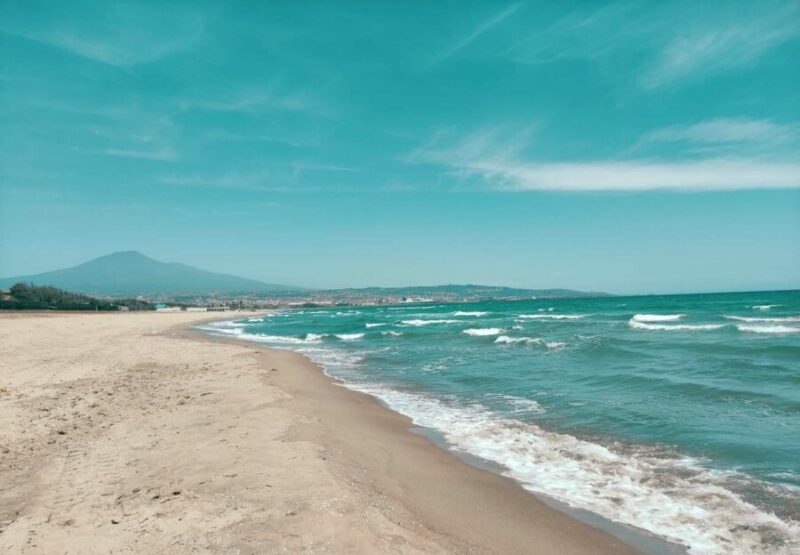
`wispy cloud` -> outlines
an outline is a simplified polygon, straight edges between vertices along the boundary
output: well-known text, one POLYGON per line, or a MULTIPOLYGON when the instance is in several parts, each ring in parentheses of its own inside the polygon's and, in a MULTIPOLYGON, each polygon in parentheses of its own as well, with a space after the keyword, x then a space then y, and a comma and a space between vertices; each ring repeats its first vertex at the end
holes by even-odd
POLYGON ((137 107, 129 107, 124 109, 99 110, 95 113, 98 117, 96 123, 84 126, 83 130, 87 137, 87 143, 93 145, 83 150, 113 157, 165 161, 173 161, 179 159, 181 153, 179 149, 181 131, 168 115, 142 110, 137 107))
POLYGON ((692 77, 715 74, 750 66, 770 50, 800 36, 800 3, 764 0, 755 4, 676 2, 656 4, 629 3, 621 2, 608 4, 598 8, 576 10, 514 42, 505 49, 505 55, 521 63, 542 64, 571 58, 589 60, 601 66, 618 81, 633 76, 632 84, 639 89, 651 90, 678 83, 692 77))
POLYGON ((727 70, 748 65, 770 49, 800 35, 800 11, 797 3, 786 3, 783 9, 772 10, 759 14, 744 13, 736 20, 682 30, 667 43, 661 51, 655 64, 641 77, 641 85, 645 88, 655 88, 676 80, 701 72, 705 74, 727 70))
POLYGON ((429 64, 431 66, 441 63, 454 55, 468 46, 483 35, 504 21, 521 8, 521 3, 516 3, 509 6, 505 9, 484 21, 479 25, 470 33, 441 52, 432 59, 429 64))
POLYGON ((260 171, 247 173, 243 172, 232 172, 220 174, 172 174, 163 176, 159 178, 159 182, 167 185, 187 187, 194 187, 228 189, 253 190, 266 190, 269 179, 273 176, 268 172, 260 171))
POLYGON ((285 94, 280 94, 271 89, 262 89, 237 92, 224 99, 195 99, 187 98, 178 100, 178 105, 181 110, 191 110, 195 109, 224 112, 234 112, 250 114, 273 110, 279 110, 305 112, 321 112, 321 103, 307 94, 300 92, 285 94))
POLYGON ((668 190, 675 191, 720 191, 800 188, 800 162, 770 162, 754 159, 723 157, 686 161, 634 160, 566 161, 553 162, 525 160, 522 154, 524 144, 495 144, 492 139, 494 132, 476 132, 455 143, 445 144, 438 138, 411 153, 408 162, 440 165, 459 177, 477 179, 484 185, 494 189, 513 191, 583 191, 592 192, 668 190))
POLYGON ((102 154, 117 157, 155 160, 166 161, 172 161, 177 159, 177 153, 170 149, 154 150, 140 150, 122 149, 110 148, 102 151, 102 154))
POLYGON ((295 183, 289 175, 279 169, 273 170, 235 171, 223 173, 206 173, 174 174, 164 175, 157 179, 161 184, 180 187, 247 191, 254 192, 292 192, 317 190, 314 188, 295 183))
POLYGON ((306 171, 315 172, 353 173, 360 173, 364 171, 363 169, 354 167, 331 164, 322 164, 303 161, 299 161, 292 164, 293 170, 296 175, 306 171))
POLYGON ((742 118, 719 118, 690 125, 672 126, 656 130, 645 135, 642 139, 647 142, 681 142, 704 143, 721 143, 764 142, 772 144, 786 142, 797 138, 798 132, 798 126, 777 124, 769 120, 742 118))
POLYGON ((136 65, 155 61, 167 55, 182 49, 192 42, 195 37, 182 37, 178 39, 166 40, 160 38, 151 43, 145 39, 133 39, 128 44, 115 39, 98 39, 81 36, 65 31, 49 33, 22 32, 18 34, 25 38, 65 50, 82 57, 105 64, 119 67, 136 65))
POLYGON ((667 153, 694 158, 698 157, 721 156, 742 158, 746 157, 775 160, 785 159, 793 154, 800 145, 800 124, 789 123, 781 124, 765 119, 735 118, 718 118, 687 125, 676 125, 657 129, 645 134, 632 146, 622 153, 627 156, 657 153, 667 153))
MULTIPOLYGON (((320 164, 304 161, 296 161, 277 164, 266 169, 247 171, 234 171, 219 173, 175 173, 163 175, 158 178, 158 182, 172 186, 238 190, 249 191, 268 191, 279 192, 320 190, 321 184, 306 184, 302 178, 304 173, 318 173, 350 174, 361 173, 365 170, 357 168, 330 164, 320 164)), ((341 190, 341 185, 337 184, 337 190, 341 190)))
POLYGON ((597 162, 537 163, 523 163, 498 160, 481 160, 467 168, 494 182, 497 188, 520 191, 641 191, 662 190, 685 191, 719 191, 800 188, 800 163, 767 163, 750 160, 722 159, 711 159, 694 162, 602 161, 597 162))
POLYGON ((140 4, 123 2, 108 2, 97 5, 100 9, 92 11, 77 9, 68 3, 60 4, 49 3, 39 9, 30 9, 25 4, 8 4, 6 20, 18 23, 13 27, 0 24, 0 31, 51 46, 90 60, 111 66, 122 67, 152 62, 196 44, 202 35, 204 28, 204 19, 195 11, 171 5, 144 6, 140 4))

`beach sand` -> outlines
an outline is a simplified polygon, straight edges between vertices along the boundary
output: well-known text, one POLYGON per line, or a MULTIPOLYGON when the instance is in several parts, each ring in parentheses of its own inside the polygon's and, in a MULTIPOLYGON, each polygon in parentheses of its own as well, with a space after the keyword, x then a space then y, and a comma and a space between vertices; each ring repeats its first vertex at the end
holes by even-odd
POLYGON ((210 316, 202 313, 58 314, 0 314, 0 553, 292 553, 296 552, 361 553, 630 553, 634 550, 613 537, 550 508, 510 480, 469 465, 409 429, 411 421, 384 408, 371 398, 336 385, 319 368, 299 354, 210 339, 186 328, 210 316))

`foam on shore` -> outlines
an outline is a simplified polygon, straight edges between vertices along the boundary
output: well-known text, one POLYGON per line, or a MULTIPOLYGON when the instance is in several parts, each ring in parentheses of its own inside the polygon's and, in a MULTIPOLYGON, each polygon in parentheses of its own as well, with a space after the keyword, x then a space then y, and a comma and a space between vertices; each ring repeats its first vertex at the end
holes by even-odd
POLYGON ((697 460, 644 449, 626 451, 609 448, 565 434, 549 432, 531 423, 523 422, 495 413, 480 405, 462 406, 445 402, 425 394, 399 391, 387 386, 351 382, 348 387, 376 396, 393 409, 412 418, 414 424, 438 430, 452 447, 500 465, 506 469, 504 474, 517 480, 528 490, 550 496, 573 507, 589 510, 616 521, 643 528, 677 543, 689 546, 689 552, 695 554, 760 553, 791 553, 800 546, 800 526, 784 522, 775 516, 759 509, 725 487, 727 480, 747 480, 744 476, 707 471, 697 460), (784 547, 764 546, 763 537, 779 538, 784 547))

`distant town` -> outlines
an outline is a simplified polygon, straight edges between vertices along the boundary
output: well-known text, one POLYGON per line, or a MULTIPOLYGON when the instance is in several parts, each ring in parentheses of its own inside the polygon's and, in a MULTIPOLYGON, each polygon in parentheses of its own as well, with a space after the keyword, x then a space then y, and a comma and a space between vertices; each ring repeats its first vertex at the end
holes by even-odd
POLYGON ((540 298, 556 298, 600 296, 605 294, 558 289, 546 290, 531 290, 471 285, 458 285, 398 288, 375 288, 314 291, 291 291, 248 293, 186 293, 152 294, 123 297, 104 295, 94 296, 72 292, 50 286, 19 283, 4 291, 0 290, 0 310, 86 310, 111 311, 152 310, 164 312, 250 310, 308 307, 363 306, 392 305, 406 303, 458 303, 488 300, 530 300, 540 298))
POLYGON ((539 298, 556 298, 601 296, 605 293, 579 291, 568 289, 524 289, 499 286, 471 285, 447 285, 400 287, 373 287, 317 290, 292 286, 271 284, 227 274, 210 272, 182 264, 160 262, 135 251, 124 251, 100 257, 71 268, 38 274, 0 279, 0 310, 145 310, 168 311, 195 310, 207 311, 248 310, 318 306, 387 305, 405 303, 451 303, 490 300, 527 300, 539 298))
POLYGON ((486 300, 528 300, 540 298, 556 298, 598 296, 605 296, 605 293, 588 293, 564 289, 533 290, 473 285, 448 285, 438 286, 391 288, 378 288, 289 291, 265 293, 215 294, 176 294, 156 296, 146 299, 166 305, 180 305, 211 308, 225 306, 234 309, 255 309, 338 306, 367 306, 390 305, 405 303, 451 303, 474 302, 486 300))

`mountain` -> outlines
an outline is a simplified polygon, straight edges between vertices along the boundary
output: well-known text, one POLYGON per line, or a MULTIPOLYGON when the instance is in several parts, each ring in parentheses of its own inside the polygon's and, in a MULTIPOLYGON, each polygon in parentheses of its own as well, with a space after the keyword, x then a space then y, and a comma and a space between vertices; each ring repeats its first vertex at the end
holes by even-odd
POLYGON ((86 294, 107 295, 152 295, 182 293, 202 294, 215 293, 248 293, 295 290, 300 289, 287 286, 270 284, 226 274, 205 271, 185 264, 160 262, 135 251, 124 251, 100 257, 71 268, 34 275, 0 278, 0 288, 5 289, 18 282, 48 285, 86 294))

